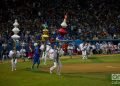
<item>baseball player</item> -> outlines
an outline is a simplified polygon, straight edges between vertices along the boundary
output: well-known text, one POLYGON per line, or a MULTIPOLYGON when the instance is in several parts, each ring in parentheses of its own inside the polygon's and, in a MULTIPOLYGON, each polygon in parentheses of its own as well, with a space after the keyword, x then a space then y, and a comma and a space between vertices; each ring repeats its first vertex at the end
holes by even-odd
POLYGON ((81 47, 82 55, 82 59, 87 59, 87 43, 83 43, 83 45, 81 47))

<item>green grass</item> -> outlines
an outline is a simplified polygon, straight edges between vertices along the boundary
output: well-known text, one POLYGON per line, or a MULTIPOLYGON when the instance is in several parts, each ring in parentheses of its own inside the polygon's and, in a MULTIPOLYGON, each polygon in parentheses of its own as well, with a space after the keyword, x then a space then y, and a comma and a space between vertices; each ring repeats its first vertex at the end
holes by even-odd
POLYGON ((85 64, 90 63, 120 63, 120 54, 116 54, 112 55, 95 55, 88 57, 90 58, 86 60, 82 60, 82 57, 80 55, 76 56, 73 56, 73 59, 65 59, 66 58, 70 58, 67 56, 65 56, 61 58, 62 60, 63 58, 62 63, 66 64, 71 63, 75 63, 73 64, 77 63, 78 65, 78 63, 82 64, 83 62, 83 64, 87 63, 85 64), (75 58, 75 59, 74 60, 74 58, 75 58))
MULTIPOLYGON (((112 85, 111 76, 111 74, 109 73, 77 73, 79 72, 73 73, 62 73, 61 77, 55 74, 52 74, 52 75, 47 72, 41 71, 41 68, 45 67, 49 67, 52 63, 51 61, 48 61, 48 65, 46 66, 42 65, 44 64, 42 62, 39 69, 37 69, 31 70, 30 68, 32 64, 30 63, 32 62, 18 62, 17 66, 17 70, 13 72, 11 70, 11 64, 6 62, 7 63, 1 64, 0 65, 0 86, 120 86, 120 84, 118 85, 112 85)), ((91 57, 87 60, 85 61, 81 59, 81 56, 73 56, 73 59, 70 59, 70 58, 66 56, 61 58, 62 64, 78 64, 97 63, 120 63, 120 55, 118 54, 114 55, 108 56, 102 56, 96 55, 91 57)))

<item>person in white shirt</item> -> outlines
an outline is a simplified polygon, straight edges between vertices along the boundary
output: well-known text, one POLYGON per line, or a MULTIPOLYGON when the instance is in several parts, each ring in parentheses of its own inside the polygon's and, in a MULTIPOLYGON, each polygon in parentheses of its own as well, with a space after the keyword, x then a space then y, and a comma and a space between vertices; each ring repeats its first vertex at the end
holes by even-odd
POLYGON ((47 58, 49 55, 48 56, 49 51, 51 48, 50 44, 47 44, 45 48, 45 50, 43 54, 42 58, 44 61, 44 65, 46 65, 46 62, 47 58))
POLYGON ((120 43, 118 43, 118 51, 120 51, 120 43))
POLYGON ((96 53, 99 54, 100 54, 100 43, 97 42, 95 45, 96 47, 96 53))
POLYGON ((20 55, 21 55, 24 61, 25 61, 26 51, 23 47, 20 51, 20 55))
POLYGON ((91 52, 92 48, 91 50, 92 45, 90 43, 86 43, 87 49, 86 47, 87 53, 87 58, 89 54, 90 57, 92 54, 92 50, 91 52))
POLYGON ((73 45, 71 44, 69 44, 67 48, 69 56, 71 57, 69 58, 72 58, 73 50, 73 45))
POLYGON ((82 59, 87 59, 87 43, 83 43, 81 47, 82 55, 82 59))
POLYGON ((50 58, 54 59, 53 60, 53 64, 55 64, 51 67, 50 68, 50 74, 52 74, 54 69, 58 68, 57 69, 57 74, 60 75, 61 75, 61 63, 59 54, 59 50, 55 44, 54 49, 50 50, 49 55, 50 53, 50 58))
POLYGON ((79 46, 80 51, 83 51, 81 49, 84 43, 81 43, 79 46))
POLYGON ((8 56, 13 59, 11 59, 12 71, 16 70, 17 58, 20 57, 20 52, 18 51, 16 51, 15 47, 14 49, 10 51, 8 56))
POLYGON ((54 58, 54 49, 51 48, 49 51, 49 58, 53 60, 54 58))
POLYGON ((45 44, 43 42, 40 47, 41 52, 41 56, 43 60, 45 53, 45 44))
POLYGON ((63 56, 64 54, 64 52, 61 46, 60 45, 59 52, 59 57, 63 56))
POLYGON ((101 47, 102 51, 102 54, 107 54, 108 50, 108 46, 107 43, 102 43, 101 47))

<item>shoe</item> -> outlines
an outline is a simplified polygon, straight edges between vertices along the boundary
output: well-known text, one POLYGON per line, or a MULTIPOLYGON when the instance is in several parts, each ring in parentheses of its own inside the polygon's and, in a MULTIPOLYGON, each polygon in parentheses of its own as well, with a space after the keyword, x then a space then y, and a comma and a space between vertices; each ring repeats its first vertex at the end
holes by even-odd
POLYGON ((44 65, 47 65, 45 62, 44 65))
POLYGON ((50 74, 52 74, 52 70, 50 70, 50 74))

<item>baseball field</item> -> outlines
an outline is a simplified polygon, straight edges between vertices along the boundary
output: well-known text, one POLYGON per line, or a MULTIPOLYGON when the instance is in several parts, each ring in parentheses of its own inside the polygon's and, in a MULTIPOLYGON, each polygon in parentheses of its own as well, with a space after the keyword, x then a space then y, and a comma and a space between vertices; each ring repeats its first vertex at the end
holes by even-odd
MULTIPOLYGON (((72 60, 69 56, 65 56, 61 57, 62 66, 61 75, 57 75, 55 70, 53 74, 51 74, 49 73, 49 69, 52 65, 53 63, 51 60, 47 61, 47 65, 43 65, 43 62, 41 62, 39 69, 35 68, 36 69, 32 70, 31 69, 32 62, 30 61, 23 62, 19 61, 17 64, 17 70, 15 71, 11 71, 11 65, 9 60, 3 63, 0 63, 0 86, 120 86, 120 80, 112 80, 112 74, 120 74, 120 54, 116 54, 112 55, 94 55, 90 57, 86 60, 83 60, 80 55, 74 56, 73 56, 72 60)), ((118 78, 120 78, 119 76, 118 78)))

